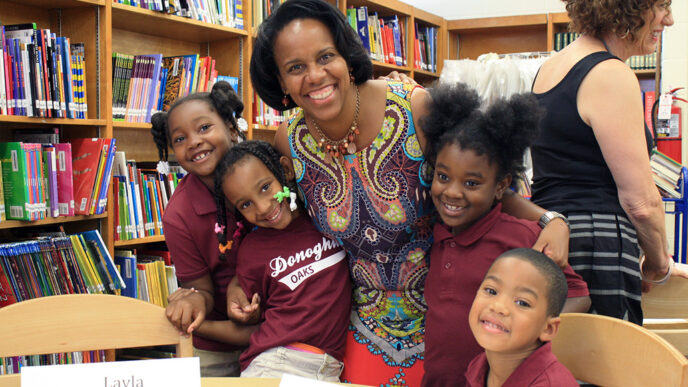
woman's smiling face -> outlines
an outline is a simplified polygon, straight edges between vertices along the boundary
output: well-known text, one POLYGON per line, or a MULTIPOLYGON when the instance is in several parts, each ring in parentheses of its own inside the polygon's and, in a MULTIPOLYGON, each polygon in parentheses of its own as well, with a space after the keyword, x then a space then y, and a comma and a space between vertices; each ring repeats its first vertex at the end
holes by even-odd
POLYGON ((337 122, 347 101, 348 93, 352 92, 349 69, 346 60, 339 54, 330 30, 320 21, 313 19, 296 19, 287 24, 277 36, 274 46, 274 58, 279 71, 280 83, 284 92, 311 117, 323 125, 337 122))

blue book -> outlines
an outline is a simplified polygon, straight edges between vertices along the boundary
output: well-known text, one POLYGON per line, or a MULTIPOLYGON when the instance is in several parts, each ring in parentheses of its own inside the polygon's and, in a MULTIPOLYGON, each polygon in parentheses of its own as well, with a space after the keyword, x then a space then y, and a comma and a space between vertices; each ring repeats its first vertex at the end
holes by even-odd
POLYGON ((369 35, 368 20, 368 11, 366 6, 362 6, 356 10, 357 31, 362 43, 364 47, 369 53, 371 52, 369 35))
POLYGON ((160 80, 160 75, 162 60, 162 54, 154 54, 152 55, 142 55, 145 57, 153 59, 152 68, 150 87, 147 93, 149 98, 148 105, 146 109, 144 122, 150 122, 151 117, 151 113, 154 107, 156 101, 156 97, 155 92, 157 85, 160 80))
POLYGON ((119 270, 123 280, 123 287, 120 295, 138 299, 137 284, 136 257, 116 256, 114 258, 115 265, 119 266, 119 270))
POLYGON ((107 195, 111 178, 112 166, 116 149, 116 139, 112 138, 110 146, 108 150, 105 167, 103 173, 95 214, 102 214, 105 210, 107 202, 107 195))
POLYGON ((113 260, 98 230, 90 230, 79 234, 87 241, 92 241, 97 247, 101 257, 104 261, 105 266, 112 279, 112 287, 115 289, 122 289, 124 281, 120 273, 117 269, 113 260))

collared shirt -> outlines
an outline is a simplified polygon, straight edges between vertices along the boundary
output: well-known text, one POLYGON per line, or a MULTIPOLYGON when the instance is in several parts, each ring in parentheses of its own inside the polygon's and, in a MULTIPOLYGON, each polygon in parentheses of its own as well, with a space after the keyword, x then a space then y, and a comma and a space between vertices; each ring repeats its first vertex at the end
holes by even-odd
MULTIPOLYGON (((499 202, 491 211, 466 230, 454 236, 448 226, 437 223, 434 228, 434 241, 431 252, 429 273, 427 278, 425 295, 428 306, 426 322, 425 375, 423 381, 423 387, 438 386, 438 387, 464 385, 464 373, 470 361, 483 350, 475 340, 468 324, 468 315, 474 298, 479 286, 493 261, 501 254, 513 248, 522 247, 531 247, 536 241, 541 230, 536 222, 516 218, 502 212, 499 202)), ((568 297, 582 297, 588 295, 587 284, 568 266, 564 271, 569 289, 568 297)))
MULTIPOLYGON (((237 244, 228 252, 226 262, 219 259, 218 241, 214 231, 217 211, 213 194, 197 176, 189 174, 182 179, 171 198, 163 216, 163 223, 166 243, 170 251, 179 281, 188 282, 210 274, 215 289, 213 310, 207 313, 206 320, 226 320, 226 289, 235 272, 237 244)), ((213 351, 227 351, 239 348, 227 344, 216 342, 194 334, 193 341, 196 348, 213 351)), ((227 212, 227 235, 232 236, 236 227, 236 221, 232 213, 227 212)))
MULTIPOLYGON (((558 360, 551 350, 551 341, 542 345, 520 364, 508 378, 501 387, 516 387, 531 386, 544 387, 548 386, 565 387, 578 387, 579 385, 569 370, 562 364, 558 360)), ((466 374, 467 387, 481 387, 486 386, 487 375, 490 367, 485 352, 483 352, 474 358, 468 367, 466 374)))

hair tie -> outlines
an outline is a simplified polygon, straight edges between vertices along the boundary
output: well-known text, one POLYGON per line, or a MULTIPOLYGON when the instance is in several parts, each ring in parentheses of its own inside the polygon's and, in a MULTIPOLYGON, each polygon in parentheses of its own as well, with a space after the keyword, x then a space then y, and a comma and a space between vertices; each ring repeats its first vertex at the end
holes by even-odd
POLYGON ((297 201, 296 203, 297 196, 295 192, 291 192, 290 195, 290 209, 292 212, 296 210, 297 208, 297 201))
POLYGON ((237 227, 233 235, 233 239, 235 239, 241 236, 241 233, 244 227, 243 223, 241 222, 236 222, 237 227))
POLYGON ((248 130, 248 124, 247 122, 244 118, 240 117, 236 120, 238 130, 242 132, 247 132, 248 130))
POLYGON ((273 197, 276 199, 277 199, 278 203, 281 203, 285 198, 289 198, 291 193, 289 188, 286 185, 285 187, 284 185, 283 190, 284 191, 276 193, 273 197))
POLYGON ((216 224, 215 222, 214 231, 217 234, 224 233, 225 227, 224 225, 220 226, 217 222, 216 224))
POLYGON ((229 250, 231 250, 233 243, 233 241, 229 241, 224 244, 219 244, 219 250, 222 254, 226 254, 229 250))

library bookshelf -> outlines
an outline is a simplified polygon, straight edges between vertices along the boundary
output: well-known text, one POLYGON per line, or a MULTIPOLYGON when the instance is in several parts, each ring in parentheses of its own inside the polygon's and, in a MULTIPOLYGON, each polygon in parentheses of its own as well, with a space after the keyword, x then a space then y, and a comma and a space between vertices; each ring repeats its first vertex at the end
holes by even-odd
MULTIPOLYGON (((499 54, 526 52, 550 52, 554 50, 554 40, 557 33, 568 31, 568 27, 570 20, 566 13, 547 13, 541 14, 480 18, 472 19, 450 20, 446 21, 446 25, 448 44, 447 59, 475 59, 482 54, 493 52, 499 54)), ((661 46, 658 50, 657 68, 649 70, 633 70, 639 79, 655 79, 655 89, 658 90, 661 72, 661 46)))
MULTIPOLYGON (((125 151, 127 158, 139 161, 157 161, 158 155, 150 134, 151 125, 147 123, 134 123, 113 120, 113 52, 133 55, 161 53, 165 56, 196 54, 214 57, 219 74, 230 74, 239 77, 239 93, 245 103, 244 117, 250 122, 247 137, 272 141, 277 127, 254 125, 252 118, 254 93, 249 74, 249 65, 253 38, 257 30, 252 14, 256 1, 243 1, 244 29, 231 28, 117 3, 111 0, 7 0, 0 9, 0 21, 3 25, 35 22, 40 29, 48 28, 59 35, 69 37, 72 43, 83 42, 85 47, 88 114, 87 119, 41 118, 0 115, 0 141, 12 141, 12 130, 24 128, 45 128, 58 127, 64 139, 83 137, 114 137, 117 141, 117 151, 125 151)), ((406 65, 400 66, 374 61, 374 76, 383 76, 395 71, 409 75, 421 84, 428 85, 439 79, 447 45, 447 22, 443 18, 418 9, 397 0, 328 0, 345 13, 347 8, 364 6, 382 16, 397 15, 403 24, 406 59, 406 65), (414 69, 413 31, 416 24, 421 27, 435 27, 437 31, 437 71, 414 69)), ((62 223, 67 232, 98 228, 112 254, 115 247, 131 247, 164 241, 164 235, 114 242, 114 201, 111 186, 106 214, 95 216, 64 217, 31 222, 9 221, 0 224, 0 232, 62 223)))

